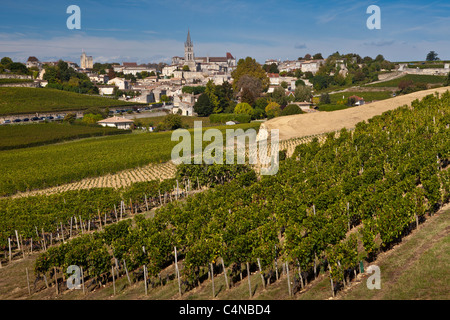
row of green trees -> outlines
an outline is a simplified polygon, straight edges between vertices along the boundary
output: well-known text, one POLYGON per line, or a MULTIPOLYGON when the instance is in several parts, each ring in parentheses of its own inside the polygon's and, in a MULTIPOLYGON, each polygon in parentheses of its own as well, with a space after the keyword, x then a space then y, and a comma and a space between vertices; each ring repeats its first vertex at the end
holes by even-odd
MULTIPOLYGON (((226 82, 221 85, 216 85, 211 81, 204 87, 185 87, 182 92, 197 93, 202 93, 194 107, 195 112, 201 116, 208 116, 212 114, 228 113, 245 114, 249 115, 254 119, 258 119, 277 116, 281 114, 281 110, 291 102, 298 101, 310 101, 311 97, 311 89, 305 86, 303 81, 299 80, 298 84, 292 94, 288 96, 285 91, 287 85, 278 87, 272 92, 263 97, 261 95, 269 89, 269 79, 264 68, 253 59, 249 57, 239 60, 236 69, 231 73, 234 80, 232 85, 226 82), (270 102, 276 103, 279 106, 280 112, 267 112, 271 107, 266 110, 270 102), (241 103, 236 104, 236 99, 240 99, 241 103)), ((296 106, 291 106, 286 112, 286 114, 301 113, 301 110, 296 106)))
POLYGON ((7 57, 3 57, 0 61, 0 73, 4 73, 7 70, 14 74, 25 75, 32 75, 32 72, 23 64, 19 62, 14 62, 11 58, 7 57))
POLYGON ((99 92, 97 87, 92 83, 87 75, 83 73, 78 72, 72 68, 71 69, 65 61, 59 60, 56 66, 45 66, 45 73, 43 79, 48 81, 47 87, 62 90, 80 93, 89 94, 98 94, 99 92))

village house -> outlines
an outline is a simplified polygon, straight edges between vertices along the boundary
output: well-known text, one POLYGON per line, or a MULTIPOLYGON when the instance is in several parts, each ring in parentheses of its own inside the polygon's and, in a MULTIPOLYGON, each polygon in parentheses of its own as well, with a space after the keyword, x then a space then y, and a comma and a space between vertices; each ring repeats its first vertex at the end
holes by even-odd
POLYGON ((42 64, 36 57, 32 56, 30 56, 27 61, 26 63, 26 67, 28 68, 32 68, 34 67, 39 69, 39 71, 42 67, 42 64))
POLYGON ((118 87, 118 89, 123 90, 128 90, 129 88, 129 81, 123 78, 119 78, 117 77, 112 79, 107 82, 108 85, 113 85, 118 87))
POLYGON ((99 94, 102 95, 112 95, 114 92, 115 85, 97 85, 97 87, 99 90, 99 94))
POLYGON ((100 125, 104 127, 114 127, 118 129, 121 129, 126 130, 130 129, 132 124, 133 124, 133 121, 125 118, 123 117, 119 117, 116 116, 105 119, 96 122, 100 125))
POLYGON ((194 108, 195 103, 200 95, 195 95, 186 93, 184 94, 174 96, 174 99, 172 112, 175 114, 179 113, 180 114, 186 116, 193 116, 195 115, 194 108))

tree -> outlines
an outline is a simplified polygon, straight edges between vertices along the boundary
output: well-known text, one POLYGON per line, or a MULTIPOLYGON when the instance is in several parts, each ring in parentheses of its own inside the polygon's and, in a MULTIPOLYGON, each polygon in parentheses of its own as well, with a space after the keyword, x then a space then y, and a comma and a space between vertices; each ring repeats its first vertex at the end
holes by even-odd
POLYGON ((304 81, 302 79, 298 79, 297 81, 296 79, 295 86, 297 87, 301 86, 305 86, 306 85, 304 81))
POLYGON ((232 85, 228 82, 227 81, 223 83, 222 84, 215 87, 215 94, 217 95, 219 102, 219 107, 222 111, 223 112, 228 109, 229 109, 231 104, 234 109, 235 104, 233 100, 232 101, 233 96, 233 92, 232 85))
POLYGON ((245 114, 252 115, 253 113, 253 109, 248 103, 242 102, 244 103, 238 103, 235 108, 234 111, 234 113, 239 114, 245 114))
POLYGON ((282 81, 280 85, 282 88, 287 89, 288 87, 288 83, 286 81, 282 81))
POLYGON ((266 115, 264 109, 259 108, 255 108, 253 111, 252 119, 263 119, 266 115))
POLYGON ((264 64, 263 68, 267 73, 279 73, 279 70, 276 64, 277 63, 273 63, 269 65, 264 64))
POLYGON ((160 100, 162 102, 166 102, 166 103, 170 101, 170 98, 166 95, 161 95, 160 100))
POLYGON ((303 112, 299 107, 299 106, 295 104, 291 104, 287 106, 281 111, 280 116, 284 116, 298 114, 302 114, 303 112))
POLYGON ((350 96, 352 97, 348 97, 347 101, 347 105, 351 107, 355 105, 357 101, 356 97, 354 96, 350 96))
POLYGON ((104 118, 108 115, 109 111, 108 112, 100 110, 100 108, 96 107, 91 107, 87 109, 83 112, 83 115, 91 114, 96 115, 101 115, 102 118, 104 118))
POLYGON ((450 86, 450 71, 449 74, 448 74, 444 84, 444 86, 450 86))
POLYGON ((309 54, 306 54, 304 58, 304 60, 311 60, 312 58, 313 57, 309 54))
POLYGON ((103 116, 100 114, 96 114, 88 113, 90 114, 85 114, 82 121, 85 123, 90 124, 95 124, 99 121, 103 119, 103 116))
POLYGON ((13 62, 11 58, 7 57, 3 57, 0 61, 1 64, 7 69, 9 69, 9 67, 13 62))
POLYGON ((384 61, 385 59, 383 55, 380 54, 376 56, 375 61, 380 62, 384 61))
POLYGON ((263 97, 259 98, 255 101, 255 109, 259 108, 260 109, 265 110, 265 109, 269 102, 268 102, 267 98, 263 97))
POLYGON ((300 79, 304 74, 300 69, 296 69, 298 70, 295 70, 294 76, 298 79, 300 79))
POLYGON ((115 73, 113 68, 112 67, 108 69, 108 73, 107 73, 109 80, 111 80, 115 78, 116 78, 116 73, 115 73))
POLYGON ((12 73, 19 74, 27 74, 31 73, 29 71, 24 64, 17 62, 11 62, 6 68, 10 70, 12 73))
POLYGON ((190 71, 190 69, 188 65, 184 65, 182 69, 182 71, 190 71))
POLYGON ((438 55, 435 51, 431 51, 427 54, 426 59, 426 61, 437 61, 439 60, 438 55))
POLYGON ((322 59, 323 59, 323 57, 321 53, 316 53, 313 57, 313 59, 317 60, 322 59))
POLYGON ((211 104, 208 96, 206 93, 202 93, 204 94, 201 94, 197 101, 194 105, 194 111, 201 117, 206 117, 212 114, 214 108, 211 104))
POLYGON ((242 90, 241 97, 241 102, 248 103, 249 105, 253 105, 255 102, 255 98, 250 90, 246 87, 245 86, 242 90))
POLYGON ((263 85, 261 79, 258 78, 247 74, 246 74, 239 78, 237 85, 238 91, 239 92, 243 93, 242 92, 246 87, 253 97, 253 99, 255 99, 260 96, 263 90, 263 85))
POLYGON ((297 86, 294 93, 295 99, 295 101, 299 102, 308 101, 308 102, 311 100, 312 92, 311 88, 306 86, 297 86))
POLYGON ((320 90, 328 87, 328 80, 329 76, 323 75, 316 75, 310 80, 313 85, 315 90, 320 90))
POLYGON ((277 86, 271 94, 271 97, 273 101, 274 101, 281 106, 286 106, 288 102, 288 98, 287 98, 285 89, 280 86, 278 88, 277 86))
POLYGON ((331 101, 330 97, 328 93, 323 93, 325 94, 321 94, 319 102, 321 104, 330 104, 331 102, 331 101))
POLYGON ((212 80, 209 80, 206 86, 205 90, 205 94, 207 94, 211 105, 212 105, 213 109, 213 113, 220 113, 224 110, 220 107, 218 96, 216 94, 216 87, 212 80))
POLYGON ((399 82, 398 86, 399 90, 403 92, 408 88, 413 86, 414 84, 415 83, 411 80, 403 80, 399 82))
POLYGON ((76 119, 76 114, 74 113, 70 113, 66 114, 63 120, 63 122, 73 123, 76 119))
POLYGON ((304 73, 304 77, 307 79, 311 79, 315 76, 314 75, 312 72, 308 71, 304 73))
POLYGON ((169 114, 165 116, 163 121, 164 127, 168 130, 175 130, 182 127, 182 119, 181 115, 177 114, 169 114))
POLYGON ((233 84, 233 88, 235 92, 239 92, 242 87, 238 86, 242 84, 239 80, 245 75, 246 75, 252 78, 260 80, 261 84, 262 90, 266 90, 270 83, 266 73, 259 63, 257 63, 255 59, 250 58, 252 57, 247 57, 247 58, 239 60, 236 68, 231 74, 234 80, 233 84))
POLYGON ((265 110, 266 114, 269 119, 279 116, 281 112, 281 109, 279 104, 273 101, 266 106, 265 110))
POLYGON ((194 94, 195 95, 200 94, 205 92, 206 87, 204 86, 183 86, 182 91, 184 93, 194 94))

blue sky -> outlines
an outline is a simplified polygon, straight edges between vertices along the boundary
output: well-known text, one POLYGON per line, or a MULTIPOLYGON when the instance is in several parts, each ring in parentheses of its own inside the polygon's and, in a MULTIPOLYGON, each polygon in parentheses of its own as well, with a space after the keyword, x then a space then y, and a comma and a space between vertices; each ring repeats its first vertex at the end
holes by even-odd
POLYGON ((355 53, 374 57, 380 53, 391 61, 423 60, 431 49, 436 51, 441 59, 450 59, 450 3, 446 1, 349 1, 247 0, 102 0, 52 0, 46 1, 2 0, 0 7, 0 57, 7 56, 24 63, 29 56, 37 56, 42 62, 62 59, 78 62, 82 49, 94 57, 95 62, 169 62, 172 56, 184 54, 184 44, 188 28, 190 29, 196 56, 223 56, 229 51, 237 58, 252 57, 261 62, 269 58, 284 60, 321 52, 325 57, 337 51, 341 53, 355 53), (70 30, 65 26, 69 15, 65 12, 69 5, 78 5, 81 10, 81 30, 70 30), (369 30, 365 24, 370 15, 365 10, 373 3, 381 8, 381 30, 369 30))

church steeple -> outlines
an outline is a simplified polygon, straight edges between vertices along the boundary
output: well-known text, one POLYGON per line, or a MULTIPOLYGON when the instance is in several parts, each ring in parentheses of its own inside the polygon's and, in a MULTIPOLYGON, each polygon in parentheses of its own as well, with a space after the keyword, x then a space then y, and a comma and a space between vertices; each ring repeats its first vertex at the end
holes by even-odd
POLYGON ((185 43, 185 47, 193 47, 193 43, 192 43, 190 35, 190 30, 188 29, 187 39, 185 43))

